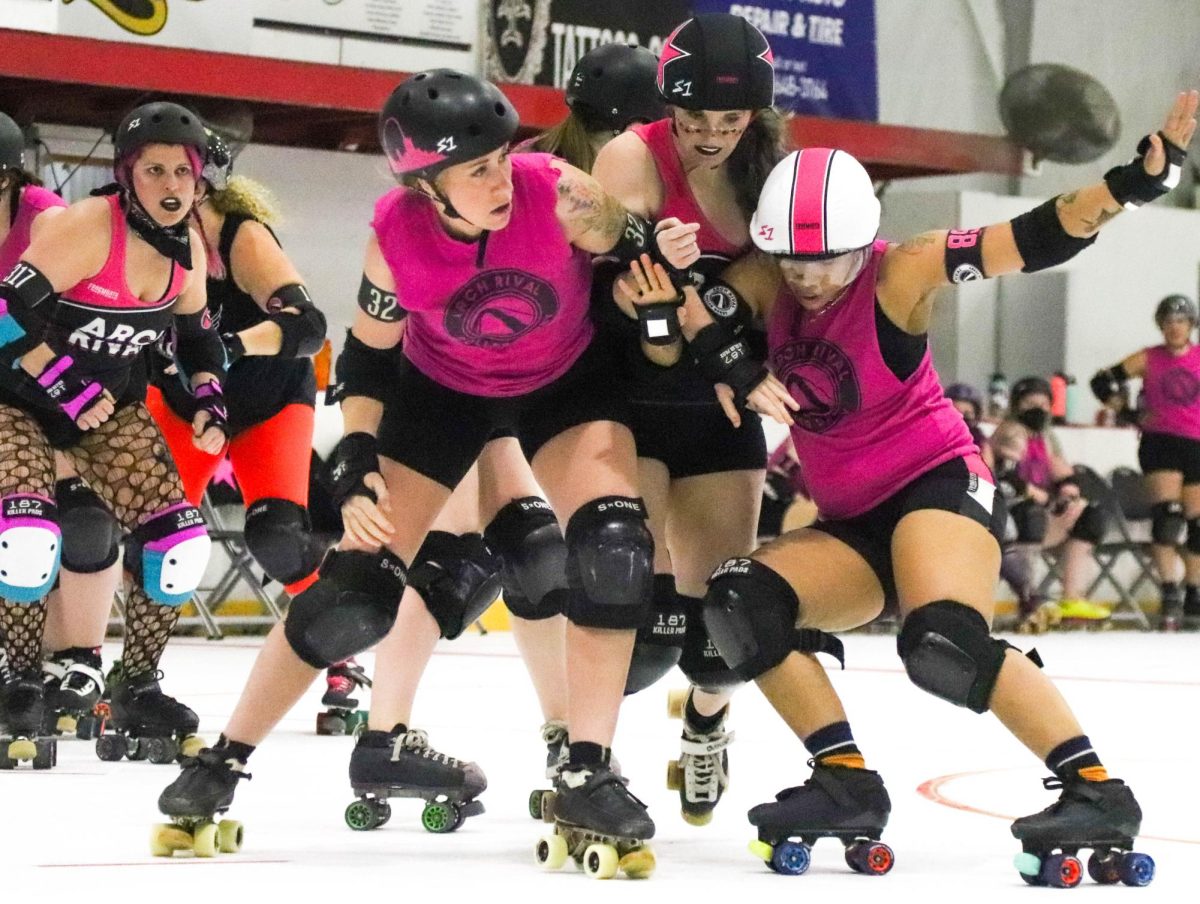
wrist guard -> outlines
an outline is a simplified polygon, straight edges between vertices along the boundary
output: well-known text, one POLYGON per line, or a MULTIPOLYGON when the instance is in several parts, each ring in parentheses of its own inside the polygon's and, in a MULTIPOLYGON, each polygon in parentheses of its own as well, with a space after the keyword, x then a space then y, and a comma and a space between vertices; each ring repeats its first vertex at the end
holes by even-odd
POLYGON ((74 369, 74 359, 69 355, 57 355, 49 361, 36 379, 37 384, 51 402, 61 409, 72 421, 76 421, 86 410, 90 409, 103 394, 103 386, 98 382, 80 374, 74 369))
POLYGON ((377 501, 377 495, 365 485, 364 479, 368 474, 380 472, 376 437, 362 431, 348 434, 341 440, 336 449, 329 474, 330 493, 335 505, 339 510, 351 496, 360 495, 368 497, 373 502, 377 501))
POLYGON ((734 390, 736 405, 742 406, 751 392, 769 375, 764 366, 751 358, 749 346, 744 339, 732 337, 718 324, 710 324, 699 331, 689 344, 692 356, 702 374, 714 383, 725 383, 734 390))
POLYGON ((1187 155, 1186 150, 1173 143, 1160 131, 1158 135, 1162 141, 1166 157, 1166 163, 1161 173, 1154 175, 1148 174, 1144 167, 1144 158, 1151 146, 1149 135, 1143 138, 1137 148, 1137 156, 1127 163, 1113 168, 1104 174, 1104 180, 1113 198, 1127 210, 1135 210, 1143 204, 1157 199, 1178 185, 1182 174, 1182 167, 1187 155))

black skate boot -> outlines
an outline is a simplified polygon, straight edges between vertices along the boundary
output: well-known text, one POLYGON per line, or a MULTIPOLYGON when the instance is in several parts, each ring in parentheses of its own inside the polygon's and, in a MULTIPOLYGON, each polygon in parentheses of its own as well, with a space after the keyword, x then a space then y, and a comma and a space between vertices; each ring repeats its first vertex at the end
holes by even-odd
POLYGON ((538 862, 548 869, 558 869, 570 856, 592 878, 612 878, 620 868, 629 878, 644 878, 653 873, 656 863, 653 851, 644 843, 654 836, 655 828, 644 803, 628 791, 628 780, 616 774, 608 764, 587 767, 563 766, 554 793, 547 806, 552 810, 555 826, 554 834, 539 839, 535 851, 538 862))
POLYGON ((1132 852, 1133 840, 1140 830, 1142 813, 1130 789, 1120 780, 1093 782, 1077 779, 1065 782, 1058 777, 1042 779, 1045 789, 1062 791, 1058 801, 1039 813, 1018 819, 1011 826, 1012 835, 1022 843, 1023 853, 1016 856, 1014 864, 1026 882, 1032 885, 1075 887, 1082 879, 1083 869, 1076 855, 1081 848, 1090 848, 1093 852, 1088 861, 1087 872, 1099 884, 1113 884, 1119 881, 1131 886, 1146 886, 1154 879, 1155 863, 1148 855, 1132 852))
POLYGON ((483 803, 476 799, 487 787, 486 777, 475 763, 461 761, 430 748, 425 731, 398 726, 390 732, 368 730, 361 733, 351 757, 349 772, 352 789, 359 799, 351 803, 345 811, 345 821, 350 828, 360 831, 372 830, 385 824, 392 814, 387 799, 394 797, 417 797, 426 802, 420 821, 427 831, 438 833, 452 832, 459 828, 467 818, 484 813, 483 803))
MULTIPOLYGON (((549 720, 542 725, 541 734, 547 749, 545 774, 545 778, 552 783, 557 781, 560 771, 567 761, 569 749, 569 740, 566 722, 559 720, 549 720)), ((535 819, 553 823, 553 817, 543 802, 552 799, 553 791, 538 789, 530 793, 528 804, 530 816, 535 819)))
POLYGON ((103 695, 105 685, 99 649, 73 648, 55 654, 43 663, 43 674, 47 677, 46 692, 47 726, 57 734, 77 733, 81 717, 91 714, 103 695))
POLYGON ((369 715, 367 711, 357 709, 359 701, 352 696, 361 688, 370 688, 372 683, 362 668, 351 658, 328 668, 326 673, 327 689, 320 703, 328 709, 316 716, 316 733, 322 736, 351 734, 356 735, 365 728, 369 715))
POLYGON ((234 853, 240 849, 243 841, 243 826, 233 819, 214 822, 214 817, 227 811, 232 803, 238 780, 252 778, 237 759, 225 757, 220 749, 204 748, 196 755, 182 758, 182 772, 160 795, 158 805, 160 812, 171 818, 172 823, 155 825, 151 839, 151 853, 155 856, 171 856, 176 850, 193 851, 197 857, 213 857, 217 852, 234 853))
POLYGON ((33 769, 50 769, 56 764, 57 742, 52 738, 44 738, 45 709, 44 702, 44 683, 39 671, 12 674, 0 690, 0 770, 13 769, 20 761, 30 761, 33 769))
MULTIPOLYGON (((700 730, 688 720, 686 700, 679 714, 683 721, 680 759, 668 763, 667 788, 679 792, 682 816, 690 825, 703 826, 711 822, 713 812, 729 782, 727 748, 735 736, 733 732, 725 732, 724 727, 729 711, 728 705, 721 710, 717 724, 708 730, 700 730)), ((669 712, 674 712, 669 702, 669 712)))
POLYGON ((812 847, 819 838, 833 837, 843 841, 847 865, 855 871, 869 875, 885 875, 895 863, 891 848, 879 841, 890 814, 890 799, 878 773, 870 770, 810 762, 814 772, 802 786, 785 789, 777 794, 775 802, 758 805, 748 812, 749 821, 758 828, 758 838, 749 848, 775 871, 787 875, 800 875, 809 868, 812 847))
POLYGON ((1160 586, 1160 620, 1159 629, 1164 632, 1172 632, 1177 631, 1181 628, 1184 617, 1184 596, 1182 588, 1176 583, 1165 583, 1160 586))
POLYGON ((195 734, 199 718, 190 708, 162 692, 158 681, 164 674, 159 670, 127 678, 122 676, 111 688, 111 715, 96 742, 97 756, 102 760, 114 762, 126 757, 134 761, 147 759, 156 764, 167 764, 186 756, 194 756, 204 747, 203 740, 195 734))

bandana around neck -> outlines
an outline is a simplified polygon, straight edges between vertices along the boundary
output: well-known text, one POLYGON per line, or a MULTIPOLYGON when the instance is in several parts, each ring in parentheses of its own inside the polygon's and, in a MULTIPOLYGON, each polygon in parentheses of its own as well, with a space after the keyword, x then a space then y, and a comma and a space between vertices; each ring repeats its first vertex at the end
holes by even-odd
POLYGON ((192 260, 190 246, 190 232, 187 218, 173 226, 162 226, 143 207, 134 192, 115 182, 93 191, 93 195, 119 195, 126 222, 132 230, 157 251, 186 270, 192 270, 192 260))

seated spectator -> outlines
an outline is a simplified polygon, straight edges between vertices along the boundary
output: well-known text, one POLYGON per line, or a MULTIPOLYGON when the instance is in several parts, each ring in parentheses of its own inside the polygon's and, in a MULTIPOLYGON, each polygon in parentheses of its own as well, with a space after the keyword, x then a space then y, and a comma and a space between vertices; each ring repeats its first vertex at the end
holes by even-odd
POLYGON ((991 436, 985 454, 1009 503, 1011 541, 1006 545, 1000 573, 1019 596, 1021 631, 1039 633, 1064 619, 1107 619, 1111 609, 1084 599, 1084 576, 1093 546, 1103 538, 1108 520, 1101 508, 1088 504, 1050 426, 1051 389, 1047 381, 1039 377, 1024 377, 1013 386, 1010 413, 991 436), (1051 604, 1037 596, 1034 575, 1035 557, 1040 549, 1058 550, 1062 584, 1062 599, 1051 604))

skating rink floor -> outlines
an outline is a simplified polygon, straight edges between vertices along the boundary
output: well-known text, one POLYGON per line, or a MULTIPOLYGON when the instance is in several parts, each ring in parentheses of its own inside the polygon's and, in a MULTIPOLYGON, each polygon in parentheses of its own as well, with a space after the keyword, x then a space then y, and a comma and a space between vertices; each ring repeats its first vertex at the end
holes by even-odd
MULTIPOLYGON (((352 740, 314 735, 321 681, 256 753, 229 815, 247 826, 243 851, 209 860, 150 857, 148 839, 158 793, 177 773, 177 766, 99 762, 90 742, 61 741, 57 769, 0 773, 0 885, 10 901, 20 892, 87 899, 220 901, 325 900, 591 900, 726 901, 745 893, 748 900, 980 902, 1040 899, 1047 895, 1187 903, 1200 900, 1196 876, 1200 866, 1200 785, 1193 775, 1200 682, 1196 668, 1200 636, 1111 632, 1050 635, 1035 644, 1112 772, 1131 783, 1146 813, 1139 848, 1157 860, 1158 876, 1149 888, 1100 887, 1087 880, 1076 890, 1027 888, 1010 864, 1019 848, 1008 832, 1010 819, 1042 808, 1054 799, 1038 782, 1046 771, 989 716, 978 716, 932 699, 909 685, 894 654, 894 637, 847 635, 848 669, 832 674, 869 764, 884 774, 895 808, 883 839, 896 851, 896 868, 882 879, 849 872, 837 841, 819 842, 807 875, 777 876, 746 850, 753 836, 745 810, 807 777, 806 754, 753 687, 737 695, 729 724, 738 736, 730 749, 732 784, 709 827, 688 827, 664 781, 668 758, 678 754, 679 723, 666 718, 666 691, 683 683, 677 673, 626 702, 615 747, 626 774, 656 821, 658 870, 648 881, 591 881, 571 865, 546 873, 534 862, 533 847, 545 829, 526 815, 526 795, 543 784, 539 712, 509 634, 471 635, 440 647, 430 665, 414 719, 439 750, 480 762, 489 778, 485 812, 451 835, 430 835, 419 826, 420 802, 396 799, 390 823, 374 832, 353 832, 343 823, 343 810, 352 799, 346 775, 352 740)), ((167 649, 164 687, 198 710, 203 735, 215 741, 251 666, 258 639, 234 638, 215 643, 181 637, 167 649)), ((104 650, 106 667, 117 648, 104 650)))

